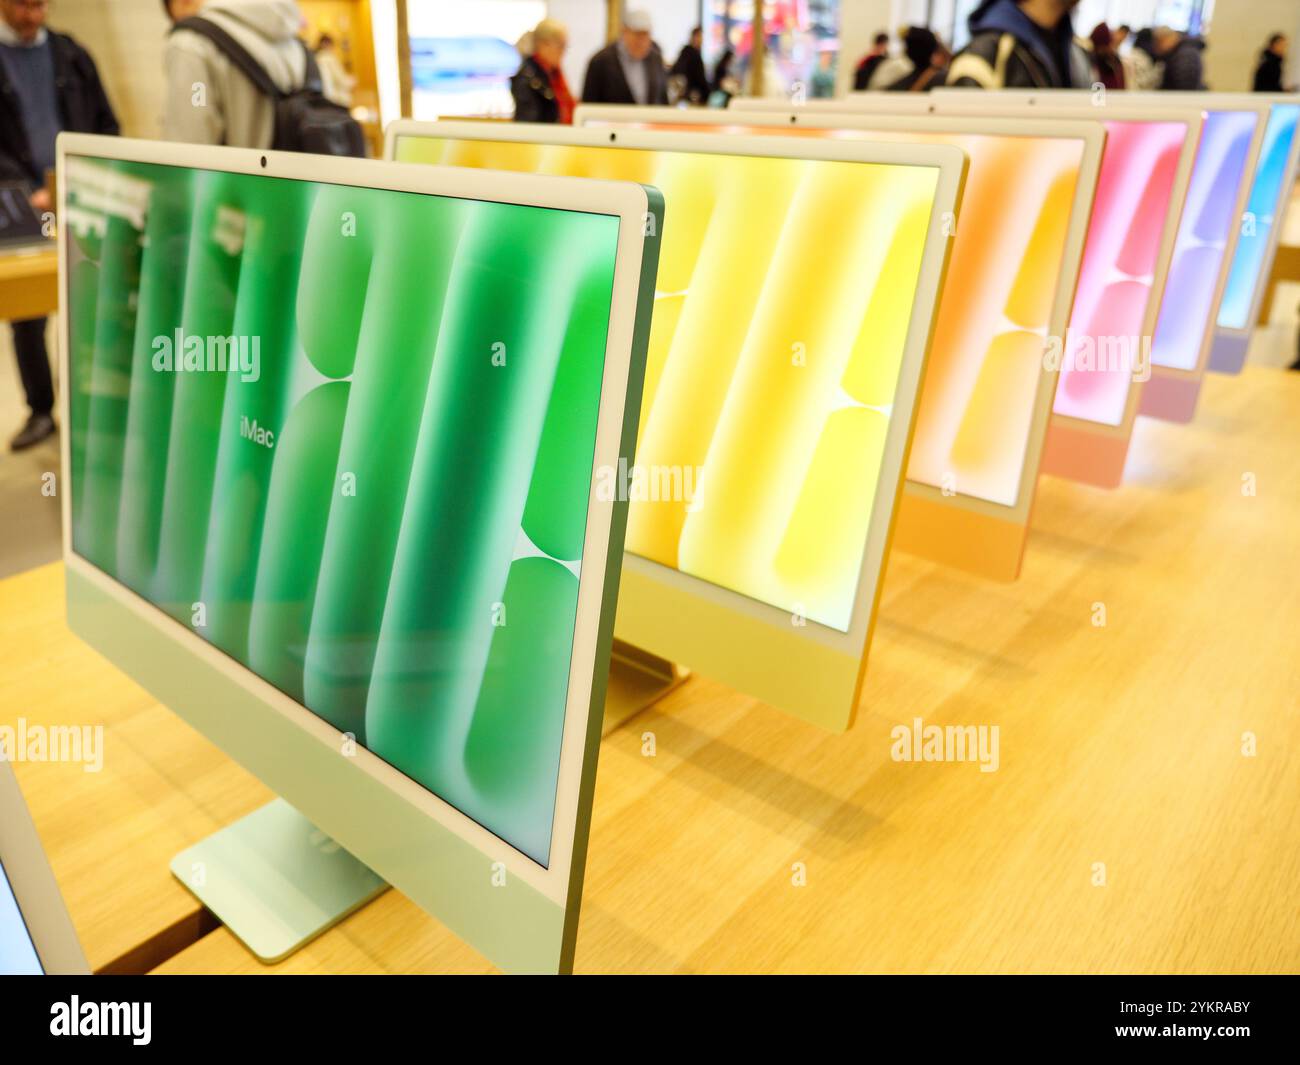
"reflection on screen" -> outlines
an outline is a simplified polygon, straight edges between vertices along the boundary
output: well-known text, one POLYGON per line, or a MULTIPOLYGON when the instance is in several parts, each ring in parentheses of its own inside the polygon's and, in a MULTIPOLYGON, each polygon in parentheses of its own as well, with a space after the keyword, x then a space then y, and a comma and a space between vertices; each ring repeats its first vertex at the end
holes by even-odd
POLYGON ((170 167, 72 158, 67 169, 73 547, 84 557, 540 864, 548 863, 619 223, 611 216, 170 167))
POLYGON ((41 975, 44 971, 3 867, 0 865, 0 975, 41 975))
POLYGON ((1247 216, 1239 236, 1217 322, 1218 326, 1228 329, 1247 329, 1250 324, 1249 320, 1273 229, 1285 207, 1283 184, 1300 114, 1300 105, 1276 104, 1271 108, 1257 169, 1247 205, 1247 216))
POLYGON ((1227 245, 1237 221, 1236 204, 1257 117, 1256 112, 1214 111, 1207 114, 1190 181, 1152 346, 1152 362, 1156 365, 1183 371, 1195 370, 1213 310, 1214 296, 1227 245))
POLYGON ((1123 423, 1135 366, 1140 369, 1149 353, 1142 350, 1145 320, 1182 146, 1187 134, 1187 124, 1174 122, 1111 121, 1106 123, 1107 137, 1054 406, 1055 413, 1113 426, 1123 423))
POLYGON ((632 484, 627 549, 655 562, 842 631, 848 631, 937 181, 935 168, 683 152, 402 136, 397 143, 398 160, 631 180, 658 186, 669 211, 662 242, 637 458, 642 484, 632 484))

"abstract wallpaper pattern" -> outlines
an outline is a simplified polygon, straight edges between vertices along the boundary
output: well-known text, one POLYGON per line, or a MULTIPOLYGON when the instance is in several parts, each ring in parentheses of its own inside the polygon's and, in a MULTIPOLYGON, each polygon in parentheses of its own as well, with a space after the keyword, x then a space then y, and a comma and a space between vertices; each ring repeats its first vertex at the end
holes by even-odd
POLYGON ((1016 506, 1025 462, 1038 460, 1028 455, 1028 439, 1040 389, 1052 387, 1042 371, 1043 346, 1052 315, 1084 145, 1081 139, 920 132, 809 127, 641 123, 618 123, 625 128, 767 136, 783 136, 957 145, 967 153, 969 165, 949 266, 937 313, 934 341, 922 389, 907 476, 912 481, 1001 505, 1016 506))
POLYGON ((881 494, 880 470, 937 182, 936 168, 632 149, 404 136, 397 140, 398 160, 639 181, 660 188, 668 214, 661 247, 637 458, 647 475, 697 486, 692 498, 630 498, 627 551, 843 632, 849 629, 870 518, 877 504, 892 505, 888 485, 881 494))
POLYGON ((1152 345, 1152 361, 1155 365, 1182 371, 1195 371, 1207 329, 1215 315, 1214 295, 1232 228, 1238 224, 1235 211, 1251 142, 1258 121, 1255 111, 1212 111, 1207 113, 1191 177, 1152 345))
POLYGON ((1043 356, 1065 260, 1065 249, 1085 145, 1083 139, 957 134, 925 134, 870 130, 871 139, 956 145, 967 153, 969 165, 946 281, 941 295, 931 356, 922 392, 908 474, 912 481, 1012 508, 1020 502, 1020 485, 1027 461, 1037 470, 1040 455, 1029 456, 1029 434, 1042 390, 1052 388, 1053 379, 1043 373, 1043 356))
POLYGON ((1282 198, 1288 163, 1300 116, 1300 104, 1273 104, 1270 110, 1258 163, 1247 206, 1254 224, 1239 235, 1217 322, 1220 328, 1240 330, 1250 327, 1249 318, 1269 247, 1272 228, 1286 205, 1282 198))
POLYGON ((1132 361, 1138 356, 1155 272, 1183 142, 1188 132, 1184 122, 1107 121, 1107 137, 1082 263, 1054 407, 1055 413, 1116 427, 1123 422, 1132 381, 1132 361), (1130 357, 1127 364, 1116 364, 1107 356, 1118 340, 1130 357))
POLYGON ((73 545, 77 552, 540 864, 548 863, 618 232, 613 216, 170 167, 72 158, 67 169, 73 545), (191 337, 258 341, 258 373, 198 370, 204 347, 182 373, 167 368, 165 337, 189 354, 191 337))

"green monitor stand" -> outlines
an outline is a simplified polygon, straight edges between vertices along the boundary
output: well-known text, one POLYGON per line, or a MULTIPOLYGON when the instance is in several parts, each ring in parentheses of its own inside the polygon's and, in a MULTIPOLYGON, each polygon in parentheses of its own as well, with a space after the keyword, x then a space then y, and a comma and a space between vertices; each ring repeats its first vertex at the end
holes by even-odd
MULTIPOLYGON (((173 875, 259 959, 269 965, 282 960, 387 889, 385 881, 315 826, 285 800, 276 799, 177 854, 169 865, 173 875)), ((602 733, 606 735, 683 683, 688 674, 682 667, 615 639, 602 733)))
POLYGON ((287 802, 278 798, 177 854, 169 865, 173 874, 260 960, 270 965, 283 959, 387 889, 386 882, 319 829, 287 802))

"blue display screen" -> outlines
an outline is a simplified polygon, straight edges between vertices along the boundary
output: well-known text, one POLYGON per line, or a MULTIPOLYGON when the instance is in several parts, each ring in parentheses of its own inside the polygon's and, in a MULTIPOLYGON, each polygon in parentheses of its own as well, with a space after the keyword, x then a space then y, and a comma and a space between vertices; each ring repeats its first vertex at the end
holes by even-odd
POLYGON ((1286 206, 1284 195, 1290 191, 1283 188, 1287 165, 1300 116, 1300 104, 1276 104, 1271 108, 1257 167, 1246 210, 1217 321, 1220 328, 1241 330, 1248 328, 1256 291, 1260 283, 1273 227, 1280 222, 1286 206))
POLYGON ((3 867, 0 867, 0 975, 40 975, 44 972, 32 940, 3 867))

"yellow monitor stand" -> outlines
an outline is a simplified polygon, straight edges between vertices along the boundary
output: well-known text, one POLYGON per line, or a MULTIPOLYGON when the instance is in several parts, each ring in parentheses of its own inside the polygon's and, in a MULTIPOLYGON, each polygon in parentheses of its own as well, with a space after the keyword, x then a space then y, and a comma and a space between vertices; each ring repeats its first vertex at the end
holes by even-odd
POLYGON ((674 662, 651 653, 615 637, 612 649, 610 675, 606 695, 602 736, 607 736, 635 716, 676 689, 688 679, 690 671, 674 662))

